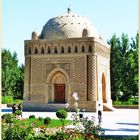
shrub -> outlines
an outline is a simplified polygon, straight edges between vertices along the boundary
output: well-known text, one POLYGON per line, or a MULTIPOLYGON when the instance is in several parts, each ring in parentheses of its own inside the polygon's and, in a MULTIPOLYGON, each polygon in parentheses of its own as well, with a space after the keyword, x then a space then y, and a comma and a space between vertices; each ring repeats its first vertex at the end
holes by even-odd
MULTIPOLYGON (((62 131, 60 132, 56 132, 56 134, 52 137, 50 138, 53 139, 62 140, 66 140, 70 138, 70 135, 62 131)), ((78 140, 78 139, 77 138, 77 140, 78 140)))
MULTIPOLYGON (((0 118, 5 119, 6 116, 7 116, 7 114, 3 114, 2 117, 0 118)), ((8 113, 9 114, 9 113, 8 113)))
POLYGON ((14 119, 13 115, 9 113, 5 114, 2 116, 2 119, 4 119, 6 123, 10 124, 13 123, 14 119))
POLYGON ((62 109, 63 110, 59 110, 56 112, 56 116, 60 119, 66 119, 68 115, 67 111, 62 109))
POLYGON ((90 121, 88 118, 87 116, 87 118, 83 118, 83 123, 82 121, 84 129, 84 133, 87 135, 92 135, 97 138, 102 137, 100 136, 104 136, 104 130, 101 130, 103 129, 99 126, 101 125, 95 125, 95 119, 93 116, 90 121))
POLYGON ((38 118, 39 121, 43 121, 43 118, 41 117, 38 118))
MULTIPOLYGON (((43 133, 40 133, 36 135, 35 136, 33 140, 46 140, 50 140, 50 139, 48 139, 49 135, 48 137, 47 135, 43 133)), ((51 139, 51 140, 52 140, 54 139, 51 139)))
POLYGON ((2 96, 2 104, 13 103, 14 101, 13 97, 11 96, 2 96))
POLYGON ((44 120, 44 124, 49 125, 51 121, 51 118, 50 117, 46 117, 44 120))
POLYGON ((29 119, 35 119, 35 115, 31 115, 30 114, 29 119))
POLYGON ((34 134, 34 132, 32 128, 30 127, 21 127, 16 125, 14 126, 9 127, 5 128, 7 127, 4 128, 3 126, 2 133, 3 140, 30 140, 28 139, 33 140, 34 134))
POLYGON ((15 113, 15 115, 20 116, 22 114, 21 110, 16 110, 15 113))
POLYGON ((60 109, 62 110, 58 110, 56 113, 56 116, 59 118, 62 123, 62 130, 64 130, 64 124, 65 126, 64 121, 67 117, 68 115, 68 114, 66 110, 60 109))

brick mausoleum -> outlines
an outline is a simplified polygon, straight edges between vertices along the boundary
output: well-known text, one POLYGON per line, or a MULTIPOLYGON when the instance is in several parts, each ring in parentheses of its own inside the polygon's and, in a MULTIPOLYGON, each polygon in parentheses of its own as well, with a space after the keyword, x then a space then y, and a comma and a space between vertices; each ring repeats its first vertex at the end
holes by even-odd
POLYGON ((110 87, 110 47, 101 37, 98 33, 96 29, 89 19, 83 16, 73 13, 69 7, 67 14, 60 16, 55 17, 50 19, 44 26, 40 35, 33 31, 31 40, 25 40, 25 69, 24 92, 24 103, 23 105, 25 110, 32 110, 37 111, 41 110, 48 111, 55 111, 61 108, 65 108, 65 104, 69 103, 70 105, 69 109, 74 110, 74 100, 72 96, 73 93, 76 92, 79 98, 78 102, 80 110, 84 109, 87 111, 96 111, 97 107, 99 103, 107 110, 111 110, 112 106, 111 94, 110 87))

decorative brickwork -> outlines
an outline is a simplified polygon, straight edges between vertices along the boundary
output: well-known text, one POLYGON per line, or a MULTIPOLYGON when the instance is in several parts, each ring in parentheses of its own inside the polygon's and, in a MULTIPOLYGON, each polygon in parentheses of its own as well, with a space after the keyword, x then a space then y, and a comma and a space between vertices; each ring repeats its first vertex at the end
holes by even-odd
POLYGON ((30 58, 31 59, 30 57, 26 57, 25 60, 25 64, 26 68, 25 69, 24 82, 24 98, 23 96, 24 100, 30 100, 30 86, 31 74, 30 72, 31 66, 30 58))
POLYGON ((31 70, 31 84, 37 84, 40 83, 38 84, 42 83, 43 79, 42 72, 43 67, 42 64, 42 59, 40 58, 32 58, 31 65, 32 65, 31 70))
POLYGON ((95 101, 97 100, 97 94, 96 96, 97 92, 97 81, 96 74, 97 76, 96 71, 96 55, 92 54, 93 55, 88 56, 88 100, 95 101))
MULTIPOLYGON (((55 84, 62 84, 66 88, 63 92, 65 98, 63 104, 67 102, 69 103, 72 110, 74 109, 74 100, 72 96, 73 92, 77 92, 79 99, 78 103, 80 109, 85 109, 88 111, 96 111, 96 105, 99 99, 101 100, 102 96, 99 96, 98 90, 100 83, 100 74, 102 71, 101 65, 104 64, 106 68, 108 68, 109 62, 110 57, 109 56, 110 51, 107 47, 99 43, 94 41, 94 38, 77 38, 61 40, 52 41, 42 40, 31 40, 25 41, 25 75, 24 92, 24 96, 25 104, 32 107, 33 106, 37 107, 38 105, 46 106, 46 108, 51 108, 50 103, 56 108, 60 108, 55 106, 56 100, 55 98, 57 93, 55 91, 55 84), (100 55, 102 57, 100 60, 100 55)), ((106 75, 110 74, 107 70, 106 75)), ((111 101, 110 96, 106 96, 110 99, 111 101)), ((107 88, 111 86, 106 85, 107 88)), ((109 76, 106 77, 110 80, 109 76)), ((109 91, 109 89, 106 90, 109 91)))
POLYGON ((102 55, 102 56, 107 58, 110 59, 110 48, 107 48, 107 47, 100 44, 101 43, 96 42, 95 46, 95 50, 98 55, 102 55))

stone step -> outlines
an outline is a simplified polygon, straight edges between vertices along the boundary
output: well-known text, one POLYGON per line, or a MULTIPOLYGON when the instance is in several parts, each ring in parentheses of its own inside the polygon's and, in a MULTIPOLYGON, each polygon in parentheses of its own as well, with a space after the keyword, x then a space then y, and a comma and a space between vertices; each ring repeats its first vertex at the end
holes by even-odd
POLYGON ((45 104, 41 105, 43 104, 33 104, 25 103, 27 104, 23 104, 23 111, 36 111, 34 112, 41 111, 47 111, 51 112, 56 111, 60 109, 66 109, 66 108, 65 104, 55 104, 57 103, 53 104, 52 103, 48 104, 44 105, 45 104))
POLYGON ((108 103, 103 103, 103 110, 106 111, 114 111, 116 109, 114 107, 107 104, 108 103))

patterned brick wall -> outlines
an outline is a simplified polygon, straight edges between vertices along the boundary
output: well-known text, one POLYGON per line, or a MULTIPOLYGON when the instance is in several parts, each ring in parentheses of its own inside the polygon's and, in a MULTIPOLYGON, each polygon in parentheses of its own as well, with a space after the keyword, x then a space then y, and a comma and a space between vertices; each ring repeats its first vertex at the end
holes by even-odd
POLYGON ((30 74, 31 76, 30 70, 31 62, 30 64, 31 59, 30 61, 31 58, 30 57, 26 57, 25 60, 25 68, 24 81, 24 98, 23 96, 24 100, 30 100, 30 77, 31 79, 30 74))
POLYGON ((97 73, 96 64, 97 66, 96 61, 96 55, 92 54, 93 55, 89 55, 88 58, 88 100, 91 101, 96 101, 97 99, 97 80, 96 71, 97 73))
POLYGON ((55 75, 55 70, 62 70, 63 75, 66 79, 67 74, 66 93, 66 99, 71 105, 72 108, 74 101, 72 97, 72 92, 77 92, 79 97, 79 104, 80 108, 85 108, 90 111, 96 111, 96 104, 98 92, 97 89, 98 80, 97 71, 100 71, 99 69, 97 70, 97 58, 99 54, 109 59, 110 58, 109 53, 110 53, 110 49, 97 42, 94 42, 94 38, 80 38, 78 39, 69 39, 57 41, 48 42, 45 40, 25 41, 25 72, 24 99, 30 101, 34 103, 43 104, 47 104, 49 100, 52 101, 53 95, 52 94, 54 91, 53 83, 49 83, 51 80, 51 76, 55 75))

